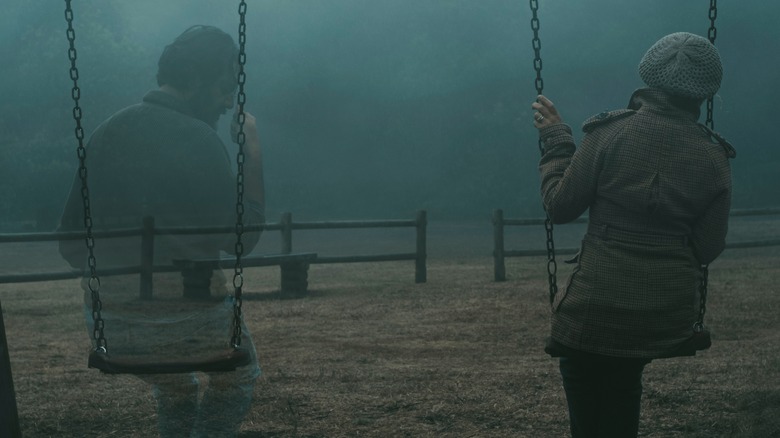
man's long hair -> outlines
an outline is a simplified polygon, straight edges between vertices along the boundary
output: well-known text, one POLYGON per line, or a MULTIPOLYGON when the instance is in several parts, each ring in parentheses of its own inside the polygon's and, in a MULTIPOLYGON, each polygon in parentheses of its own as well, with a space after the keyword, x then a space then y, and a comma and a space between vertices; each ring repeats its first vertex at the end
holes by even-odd
POLYGON ((158 62, 157 82, 159 86, 168 85, 180 90, 189 90, 213 84, 227 71, 231 71, 235 74, 234 68, 238 55, 238 49, 231 36, 216 27, 203 25, 196 25, 187 29, 170 44, 166 46, 158 62))

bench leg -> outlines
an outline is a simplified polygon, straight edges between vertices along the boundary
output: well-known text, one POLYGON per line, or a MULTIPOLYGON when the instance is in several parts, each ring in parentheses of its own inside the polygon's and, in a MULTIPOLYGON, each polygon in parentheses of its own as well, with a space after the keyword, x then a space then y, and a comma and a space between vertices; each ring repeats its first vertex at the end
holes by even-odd
POLYGON ((281 296, 284 298, 297 298, 305 296, 308 291, 308 275, 309 263, 305 262, 296 262, 292 263, 284 263, 280 265, 281 273, 281 296))
POLYGON ((187 269, 182 270, 183 296, 187 299, 204 300, 210 298, 210 291, 211 279, 214 272, 210 269, 187 269))

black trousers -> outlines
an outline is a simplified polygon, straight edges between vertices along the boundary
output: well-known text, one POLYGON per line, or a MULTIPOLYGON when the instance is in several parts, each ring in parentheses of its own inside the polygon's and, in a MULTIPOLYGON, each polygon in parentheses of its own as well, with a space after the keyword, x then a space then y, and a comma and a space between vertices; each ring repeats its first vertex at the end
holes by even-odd
POLYGON ((631 438, 637 436, 642 392, 642 376, 645 366, 651 361, 647 359, 616 358, 594 355, 560 357, 560 370, 567 399, 572 437, 577 438, 631 438))

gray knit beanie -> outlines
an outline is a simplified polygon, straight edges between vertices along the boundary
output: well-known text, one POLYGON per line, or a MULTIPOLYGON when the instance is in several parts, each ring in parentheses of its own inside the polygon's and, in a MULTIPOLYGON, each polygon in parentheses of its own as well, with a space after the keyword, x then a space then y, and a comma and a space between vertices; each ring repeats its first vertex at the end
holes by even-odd
POLYGON ((639 72, 642 79, 649 87, 658 88, 674 94, 697 99, 705 99, 713 96, 719 89, 722 77, 722 69, 720 57, 717 48, 705 38, 691 33, 683 32, 678 32, 663 37, 650 48, 643 57, 639 65, 639 72))

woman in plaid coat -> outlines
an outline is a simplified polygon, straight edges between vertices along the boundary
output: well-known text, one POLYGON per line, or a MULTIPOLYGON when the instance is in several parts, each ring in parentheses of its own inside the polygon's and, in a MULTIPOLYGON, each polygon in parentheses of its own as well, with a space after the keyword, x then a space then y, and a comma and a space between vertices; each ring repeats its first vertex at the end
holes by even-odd
POLYGON ((693 353, 680 348, 692 337, 699 310, 700 267, 713 261, 724 250, 731 196, 731 177, 728 159, 735 154, 729 143, 697 122, 702 102, 717 92, 723 74, 717 49, 706 39, 689 33, 674 33, 661 39, 647 51, 639 66, 640 75, 648 87, 635 91, 626 109, 602 113, 584 122, 585 135, 579 148, 552 102, 542 95, 533 104, 535 125, 545 146, 540 165, 542 197, 548 214, 554 223, 569 223, 589 209, 589 226, 576 260, 577 264, 565 288, 559 290, 552 303, 552 329, 547 351, 560 359, 560 367, 569 408, 573 437, 629 437, 637 435, 644 366, 653 359, 693 353))

